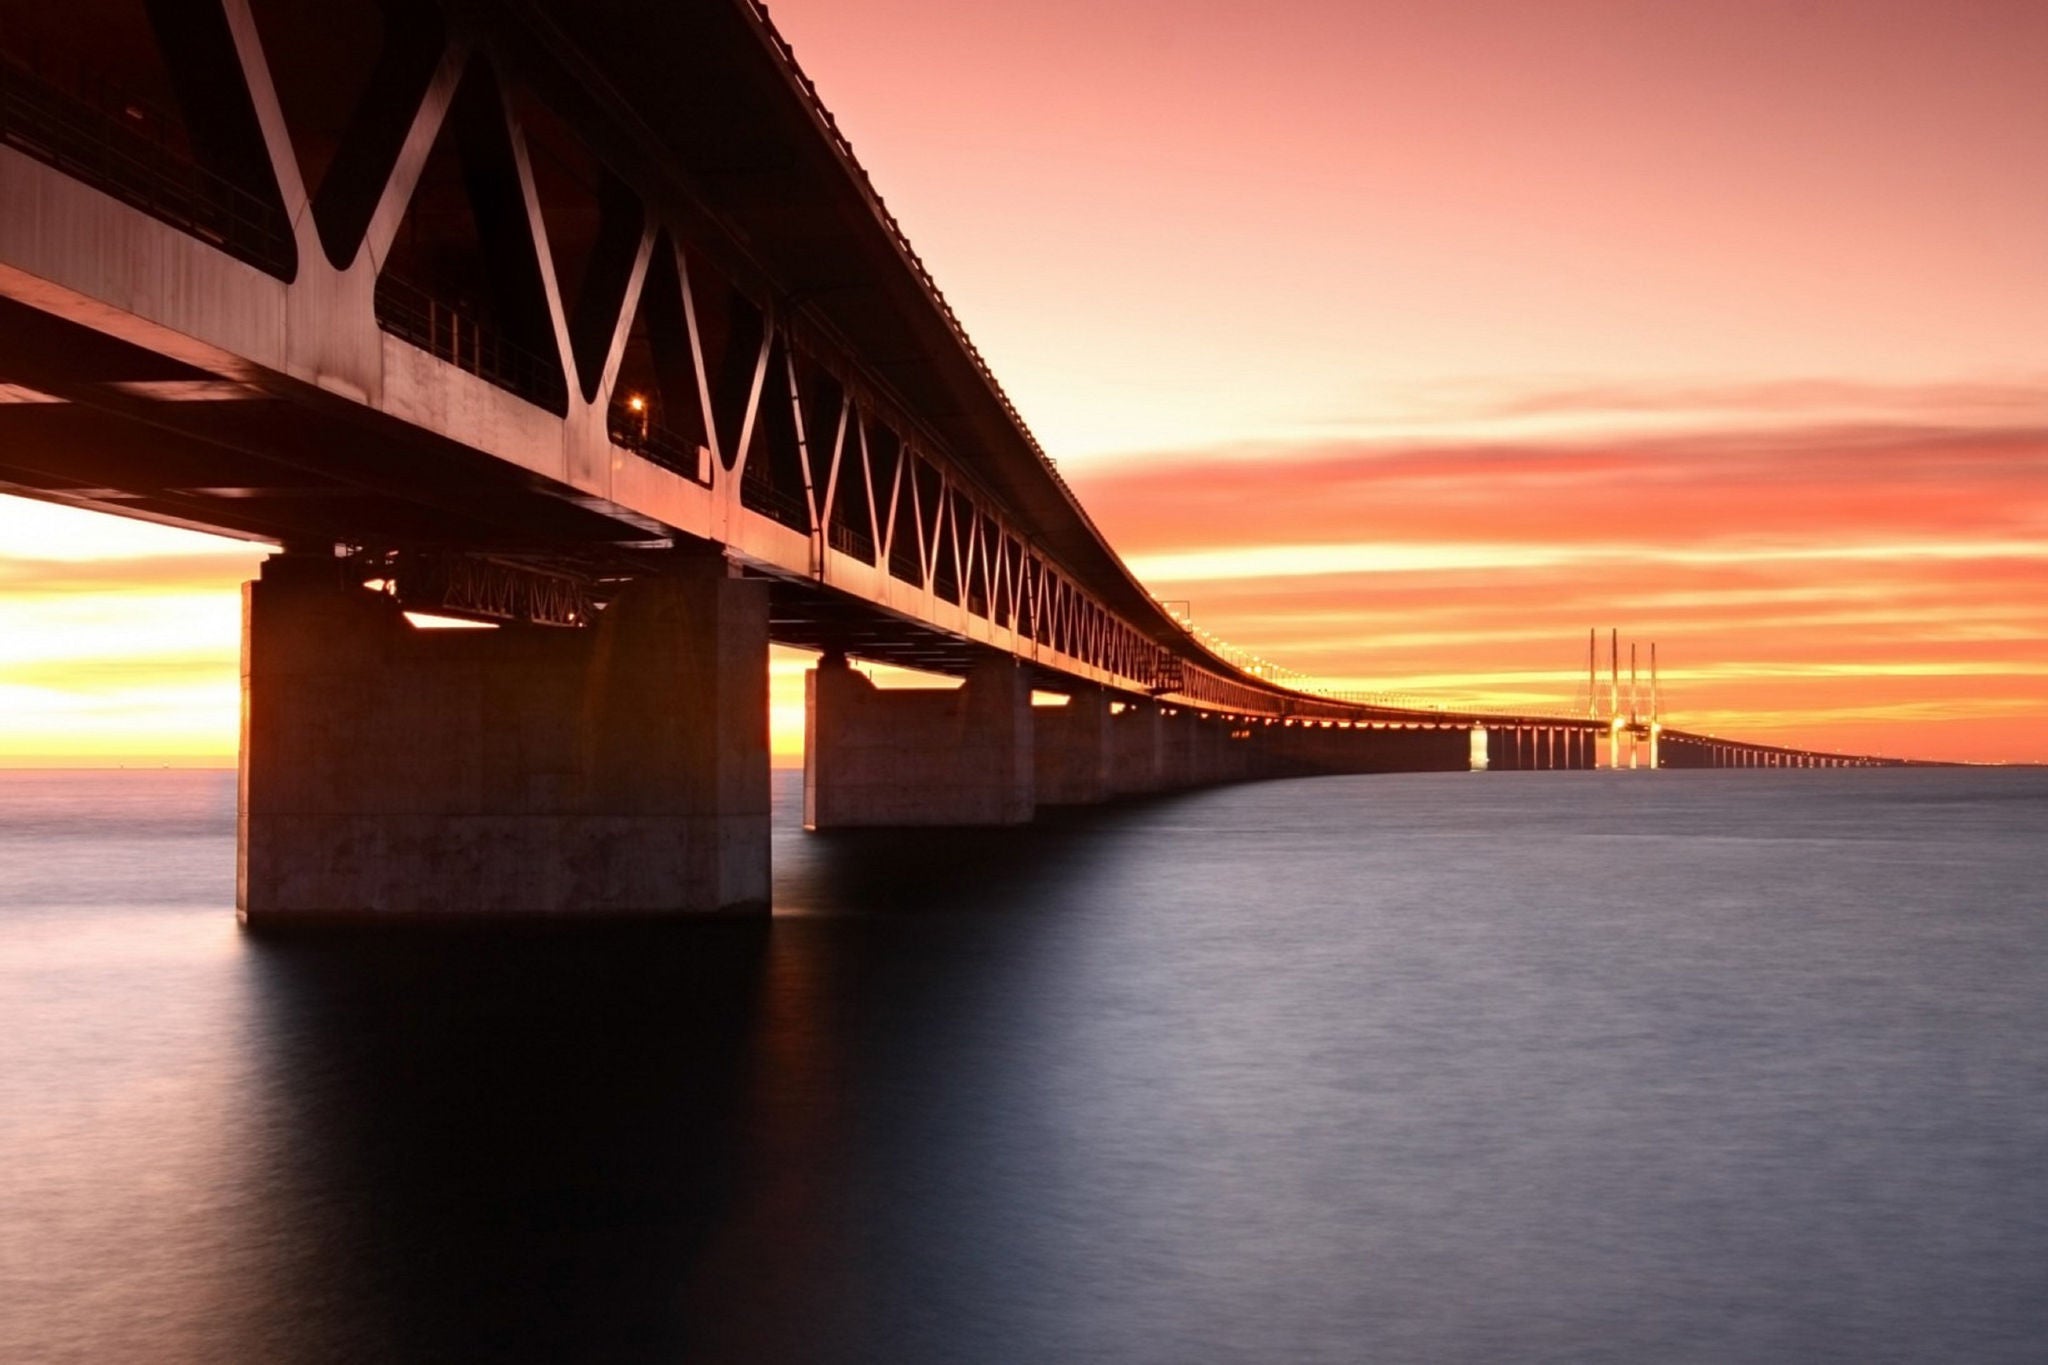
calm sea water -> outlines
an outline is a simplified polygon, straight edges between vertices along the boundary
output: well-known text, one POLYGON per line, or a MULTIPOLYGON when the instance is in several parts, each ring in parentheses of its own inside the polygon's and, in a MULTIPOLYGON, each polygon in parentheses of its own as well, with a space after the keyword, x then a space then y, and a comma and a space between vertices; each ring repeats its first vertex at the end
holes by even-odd
POLYGON ((815 838, 796 832, 785 779, 773 921, 636 930, 249 937, 232 920, 233 782, 224 773, 0 774, 0 1359, 12 1361, 873 1361, 877 1362, 2042 1361, 2048 1348, 2048 774, 2013 770, 1833 773, 1515 774, 1337 778, 1236 787, 1095 812, 1019 832, 815 838))

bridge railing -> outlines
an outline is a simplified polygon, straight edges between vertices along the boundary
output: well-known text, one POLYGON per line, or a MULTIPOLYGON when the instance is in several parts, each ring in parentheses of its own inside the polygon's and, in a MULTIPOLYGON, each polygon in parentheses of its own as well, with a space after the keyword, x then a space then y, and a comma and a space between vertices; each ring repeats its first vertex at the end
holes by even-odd
POLYGON ((712 483, 712 456, 708 447, 689 440, 652 421, 645 411, 635 411, 624 402, 614 402, 607 412, 608 436, 615 445, 640 455, 653 463, 707 487, 712 483))
POLYGON ((789 493, 776 485, 768 468, 769 461, 762 454, 748 459, 742 475, 740 492, 742 506, 767 516, 791 529, 808 534, 811 528, 810 510, 804 500, 789 493))
POLYGON ((1410 710, 1432 710, 1441 711, 1447 709, 1441 701, 1429 699, 1412 693, 1350 690, 1316 689, 1315 695, 1355 705, 1382 708, 1410 710))
POLYGON ((22 64, 35 54, 10 52, 0 63, 0 141, 281 279, 290 280, 297 270, 296 245, 282 207, 198 163, 159 132, 178 122, 88 75, 76 76, 74 91, 59 88, 22 64))
POLYGON ((426 287, 386 271, 376 281, 375 310, 378 323, 385 330, 451 364, 542 407, 560 413, 566 406, 566 386, 558 363, 552 363, 509 338, 461 306, 442 299, 426 287))
POLYGON ((872 536, 866 531, 836 519, 827 526, 827 540, 832 548, 867 563, 873 564, 876 559, 876 549, 872 536))

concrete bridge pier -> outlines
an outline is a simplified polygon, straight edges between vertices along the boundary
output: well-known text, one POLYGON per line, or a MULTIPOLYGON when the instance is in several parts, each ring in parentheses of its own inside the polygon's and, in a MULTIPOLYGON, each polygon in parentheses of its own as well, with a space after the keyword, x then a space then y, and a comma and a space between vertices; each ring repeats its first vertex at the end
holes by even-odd
POLYGON ((1115 795, 1114 722, 1107 693, 1099 687, 1076 687, 1064 706, 1035 707, 1032 712, 1034 763, 1034 802, 1039 806, 1096 804, 1115 795))
POLYGON ((1165 790, 1163 758, 1165 718, 1156 702, 1127 702, 1121 711, 1110 718, 1112 756, 1111 789, 1115 795, 1141 795, 1165 790))
POLYGON ((1265 727, 1248 741, 1231 741, 1232 746, 1250 751, 1243 761, 1254 775, 1285 777, 1340 774, 1470 771, 1472 750, 1471 729, 1460 726, 1386 726, 1358 725, 1348 729, 1312 723, 1265 727))
POLYGON ((1214 728, 1198 713, 1182 708, 1168 719, 1168 752, 1174 789, 1184 789, 1206 785, 1216 780, 1210 769, 1214 761, 1211 734, 1214 728))
POLYGON ((1252 738, 1234 739, 1233 734, 1239 730, 1238 723, 1223 715, 1207 715, 1199 718, 1201 780, 1208 783, 1221 783, 1245 781, 1259 775, 1253 760, 1253 743, 1252 738))
POLYGON ((1185 708, 1167 708, 1150 701, 1125 703, 1122 712, 1109 718, 1109 792, 1114 795, 1135 795, 1172 791, 1269 775, 1263 756, 1267 748, 1255 734, 1241 740, 1231 738, 1237 725, 1222 715, 1204 714, 1185 708))
POLYGON ((1190 712, 1188 718, 1192 735, 1190 748, 1191 762, 1190 786, 1216 785, 1231 780, 1228 767, 1227 729, 1219 716, 1190 712))
POLYGON ((978 666, 959 689, 881 689, 849 666, 843 656, 827 655, 807 676, 804 824, 814 830, 871 826, 1000 826, 1029 823, 1036 809, 1034 717, 1026 675, 1011 659, 997 659, 978 666))
POLYGON ((1598 766, 1599 734, 1587 728, 1558 726, 1521 725, 1517 726, 1496 726, 1479 730, 1484 736, 1488 771, 1543 770, 1589 770, 1598 766))
POLYGON ((1176 708, 1161 707, 1159 716, 1156 780, 1155 790, 1168 792, 1181 790, 1191 784, 1193 769, 1193 746, 1192 719, 1176 708))
POLYGON ((528 915, 604 916, 767 909, 769 894, 769 793, 766 714, 768 605, 765 584, 734 579, 715 555, 628 586, 589 628, 512 624, 477 630, 421 630, 407 621, 394 597, 358 586, 329 552, 274 556, 245 588, 237 906, 244 923, 528 915))

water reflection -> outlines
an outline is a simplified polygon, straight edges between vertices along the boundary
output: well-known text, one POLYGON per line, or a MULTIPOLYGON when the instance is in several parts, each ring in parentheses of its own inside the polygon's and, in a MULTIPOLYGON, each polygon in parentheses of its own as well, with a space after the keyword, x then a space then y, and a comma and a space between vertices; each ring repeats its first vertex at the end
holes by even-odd
POLYGON ((682 1359, 696 1315, 685 1311, 711 1243, 760 1215, 754 1146, 769 929, 764 923, 626 929, 255 938, 252 953, 262 1052, 264 1135, 251 1151, 266 1162, 263 1242, 273 1282, 256 1294, 242 1358, 615 1358, 627 1352, 682 1359), (262 1307, 289 1303, 296 1311, 286 1320, 262 1307))
POLYGON ((2048 789, 2037 774, 1732 774, 1661 782, 1568 773, 1275 783, 1115 808, 1006 832, 801 836, 783 789, 776 918, 749 923, 241 935, 230 916, 231 788, 163 786, 127 804, 99 786, 0 792, 0 884, 44 888, 0 913, 0 1358, 200 1360, 1235 1361, 2034 1359, 2048 1324, 2037 1268, 2048 1261, 2048 929, 2037 904, 2048 789))
POLYGON ((263 1130, 244 1143, 268 1193, 242 1240, 258 1249, 236 1353, 252 1358, 821 1359, 838 1343, 913 1341, 938 1302, 968 1306, 948 1327, 949 1355, 975 1311, 1005 1297, 981 1263, 984 1240, 1032 1196, 1004 1177, 1027 1133, 989 1120, 1018 1090, 987 1067, 1029 1065, 1034 956, 1101 832, 1057 822, 1041 831, 784 837, 774 921, 624 927, 249 936, 263 1130))

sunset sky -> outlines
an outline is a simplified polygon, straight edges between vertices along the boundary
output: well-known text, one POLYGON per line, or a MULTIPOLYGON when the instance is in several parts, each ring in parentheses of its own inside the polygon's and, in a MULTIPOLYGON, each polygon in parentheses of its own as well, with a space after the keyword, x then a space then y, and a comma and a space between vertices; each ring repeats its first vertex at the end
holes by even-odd
MULTIPOLYGON (((776 0, 773 16, 996 373, 1103 529, 1159 597, 1190 601, 1197 624, 1333 686, 1525 707, 1582 699, 1586 628, 1659 643, 1671 719, 1689 728, 1822 747, 1945 758, 2048 761, 2048 7, 2037 0, 1801 3, 1228 3, 1062 0, 990 7, 929 0, 776 0)), ((0 762, 233 761, 238 594, 262 550, 0 499, 0 762)), ((801 738, 801 657, 777 653, 775 737, 786 755, 801 738)))

